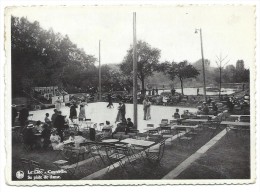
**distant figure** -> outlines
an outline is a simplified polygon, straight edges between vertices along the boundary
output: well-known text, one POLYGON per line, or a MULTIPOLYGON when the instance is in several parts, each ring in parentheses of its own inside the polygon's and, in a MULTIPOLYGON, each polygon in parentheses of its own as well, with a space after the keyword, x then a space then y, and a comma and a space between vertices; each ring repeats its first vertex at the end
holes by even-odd
POLYGON ((143 101, 143 106, 144 116, 144 120, 148 120, 146 119, 147 117, 147 113, 148 103, 148 99, 146 96, 145 99, 143 101))
POLYGON ((176 119, 180 119, 179 109, 177 108, 174 114, 174 118, 176 119))
POLYGON ((146 116, 146 120, 152 119, 151 118, 151 113, 150 115, 151 107, 151 103, 149 99, 147 97, 147 107, 146 116))
POLYGON ((126 112, 125 105, 122 101, 119 102, 118 113, 116 118, 116 122, 120 122, 124 120, 125 120, 125 116, 126 112))
POLYGON ((95 141, 96 139, 96 130, 95 130, 97 126, 96 122, 93 126, 93 128, 92 126, 89 130, 89 136, 91 141, 95 141))
POLYGON ((152 95, 156 94, 155 93, 155 89, 153 87, 152 91, 152 95))
POLYGON ((29 124, 23 131, 23 136, 24 144, 28 145, 31 148, 29 149, 33 149, 33 148, 36 144, 36 136, 34 134, 34 130, 33 132, 34 127, 33 124, 29 124))
POLYGON ((156 94, 157 96, 158 94, 158 90, 157 86, 155 90, 156 94))
POLYGON ((204 115, 208 115, 209 114, 209 110, 208 106, 206 102, 203 102, 203 106, 202 110, 204 115))
POLYGON ((163 105, 166 106, 167 106, 167 102, 168 100, 167 96, 163 96, 162 101, 163 101, 163 105))
POLYGON ((72 122, 73 122, 73 119, 77 119, 77 114, 76 107, 73 103, 70 108, 70 113, 69 117, 72 122))
POLYGON ((82 104, 80 106, 80 110, 78 118, 80 120, 78 121, 82 121, 86 119, 85 108, 86 107, 82 104))
POLYGON ((107 108, 109 108, 113 107, 114 108, 112 101, 112 97, 110 93, 108 95, 108 103, 107 108))
POLYGON ((132 121, 131 122, 131 118, 127 118, 127 123, 126 121, 127 125, 127 126, 130 130, 130 128, 134 128, 134 125, 132 121))
POLYGON ((197 96, 199 96, 199 88, 197 88, 197 96))
POLYGON ((243 92, 245 88, 245 84, 243 84, 242 86, 242 90, 243 92))
POLYGON ((61 104, 62 102, 59 96, 58 98, 55 102, 55 109, 56 107, 57 111, 60 111, 61 107, 61 104))
POLYGON ((24 107, 20 110, 19 117, 20 124, 23 128, 25 125, 25 123, 28 119, 29 115, 29 111, 25 105, 21 105, 24 107))
POLYGON ((172 96, 174 96, 176 91, 174 87, 173 87, 171 91, 172 96))
POLYGON ((57 135, 57 133, 56 129, 53 129, 51 132, 51 134, 50 138, 51 144, 53 148, 53 150, 63 150, 64 145, 61 141, 61 139, 59 135, 57 135))
POLYGON ((54 124, 56 118, 58 114, 58 113, 57 109, 54 109, 54 115, 53 113, 51 118, 52 124, 54 124))
POLYGON ((49 127, 51 124, 51 120, 49 118, 49 113, 47 113, 46 112, 44 121, 49 127))

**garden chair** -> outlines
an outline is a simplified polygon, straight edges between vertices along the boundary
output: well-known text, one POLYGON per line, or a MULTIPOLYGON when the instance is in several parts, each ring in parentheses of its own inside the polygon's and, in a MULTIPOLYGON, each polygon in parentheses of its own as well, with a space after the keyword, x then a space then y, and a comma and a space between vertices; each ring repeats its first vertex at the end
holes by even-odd
POLYGON ((121 168, 127 173, 128 173, 128 171, 126 167, 127 164, 129 163, 134 170, 136 170, 132 162, 133 159, 130 159, 134 157, 132 152, 131 149, 132 148, 119 146, 113 145, 107 145, 105 146, 107 158, 109 162, 109 166, 107 171, 108 173, 111 167, 111 166, 115 168, 115 163, 118 163, 121 168))
POLYGON ((190 135, 187 135, 187 130, 186 128, 178 127, 174 130, 176 131, 179 143, 182 145, 182 143, 187 143, 189 145, 191 144, 191 140, 194 138, 190 135))
POLYGON ((168 125, 168 119, 162 119, 160 125, 160 127, 168 125))
POLYGON ((160 127, 160 132, 162 136, 162 137, 168 139, 166 138, 170 138, 170 142, 172 142, 172 138, 173 136, 172 131, 170 126, 163 126, 165 127, 160 127))
POLYGON ((163 158, 165 146, 165 140, 167 139, 162 139, 159 143, 159 148, 157 149, 152 149, 145 151, 146 156, 145 158, 148 162, 151 167, 154 168, 156 166, 160 166, 161 159, 163 158))

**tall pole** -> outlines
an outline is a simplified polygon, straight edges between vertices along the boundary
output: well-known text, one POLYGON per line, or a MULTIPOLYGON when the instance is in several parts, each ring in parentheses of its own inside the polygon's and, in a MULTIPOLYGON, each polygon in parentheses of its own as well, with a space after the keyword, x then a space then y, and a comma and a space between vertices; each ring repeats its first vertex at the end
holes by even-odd
POLYGON ((203 84, 204 98, 205 102, 207 101, 206 92, 206 87, 205 72, 205 65, 204 61, 203 46, 202 34, 202 30, 200 27, 199 31, 200 29, 200 34, 201 48, 202 62, 203 76, 203 84))
POLYGON ((134 124, 137 130, 138 128, 137 111, 137 61, 136 44, 136 12, 134 12, 133 15, 133 102, 134 114, 133 112, 134 118, 134 124))
POLYGON ((222 66, 220 64, 220 77, 219 90, 219 99, 221 96, 221 90, 222 76, 222 66))
POLYGON ((100 51, 101 47, 101 42, 99 39, 99 101, 101 101, 101 53, 100 51))

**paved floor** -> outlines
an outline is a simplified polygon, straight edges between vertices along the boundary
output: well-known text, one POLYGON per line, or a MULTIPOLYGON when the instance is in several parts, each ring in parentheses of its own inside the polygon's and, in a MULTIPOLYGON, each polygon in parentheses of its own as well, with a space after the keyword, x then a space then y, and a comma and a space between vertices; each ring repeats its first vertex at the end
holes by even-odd
MULTIPOLYGON (((155 128, 160 123, 161 119, 165 118, 171 120, 169 119, 173 119, 172 116, 177 108, 179 108, 181 115, 183 111, 188 109, 191 112, 195 112, 198 110, 195 108, 180 107, 168 106, 151 106, 151 115, 152 119, 150 120, 143 120, 143 107, 142 105, 138 105, 138 128, 140 132, 144 132, 145 127, 146 129, 146 124, 151 123, 155 124, 155 128)), ((114 103, 114 108, 110 109, 106 108, 107 103, 103 102, 100 102, 96 103, 90 103, 85 107, 86 111, 86 117, 92 119, 93 122, 99 123, 104 122, 108 120, 114 125, 117 114, 117 111, 118 103, 114 103)), ((45 115, 45 113, 49 113, 51 117, 53 113, 53 109, 46 109, 44 110, 32 111, 29 113, 33 114, 33 120, 39 120, 44 121, 45 115)), ((130 117, 131 118, 133 119, 133 104, 126 104, 126 118, 130 117)), ((63 115, 67 115, 69 118, 69 114, 70 108, 64 105, 61 109, 63 115)), ((79 113, 79 108, 77 110, 79 113)))

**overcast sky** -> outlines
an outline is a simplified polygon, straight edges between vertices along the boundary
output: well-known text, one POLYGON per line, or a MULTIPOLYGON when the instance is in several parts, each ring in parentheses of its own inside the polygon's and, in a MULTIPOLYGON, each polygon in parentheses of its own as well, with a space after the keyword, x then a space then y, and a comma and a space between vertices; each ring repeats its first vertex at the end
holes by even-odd
POLYGON ((23 16, 32 21, 37 20, 44 29, 53 28, 54 31, 70 37, 71 41, 77 44, 79 48, 83 48, 87 54, 91 54, 98 58, 98 41, 101 40, 101 63, 120 63, 123 59, 132 42, 133 36, 133 12, 135 11, 137 15, 137 39, 147 41, 151 46, 161 50, 161 61, 178 61, 186 60, 194 62, 201 58, 199 34, 194 34, 195 28, 202 28, 204 51, 204 57, 210 60, 212 66, 215 66, 216 56, 222 54, 222 57, 228 55, 227 60, 230 60, 229 64, 235 64, 238 59, 244 59, 246 68, 254 63, 255 32, 254 11, 254 7, 250 6, 223 6, 220 5, 216 6, 123 6, 119 6, 115 7, 109 6, 104 7, 100 6, 86 7, 34 7, 13 8, 10 13, 15 16, 23 16))

